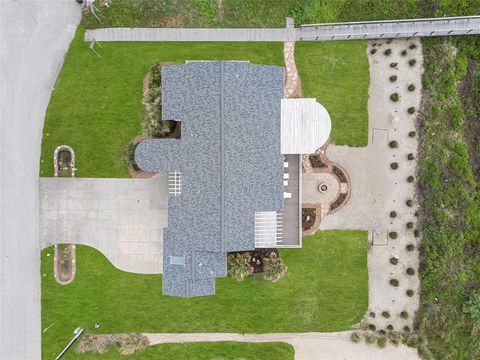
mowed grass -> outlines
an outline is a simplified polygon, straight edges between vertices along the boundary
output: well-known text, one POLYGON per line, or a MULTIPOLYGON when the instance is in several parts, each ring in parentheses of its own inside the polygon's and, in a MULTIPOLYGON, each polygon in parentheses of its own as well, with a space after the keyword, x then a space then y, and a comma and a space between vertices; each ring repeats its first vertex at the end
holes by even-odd
MULTIPOLYGON (((71 145, 76 153, 77 177, 128 177, 129 173, 123 158, 123 149, 132 138, 141 133, 142 111, 142 86, 144 77, 155 60, 182 63, 187 59, 248 60, 253 63, 283 66, 283 45, 279 43, 122 43, 106 42, 98 49, 102 57, 97 57, 89 48, 89 44, 83 41, 84 31, 79 27, 56 83, 46 115, 43 134, 40 172, 40 176, 53 176, 53 151, 59 144, 71 145)), ((329 43, 298 43, 296 57, 302 80, 305 96, 315 97, 326 106, 333 119, 332 139, 335 143, 359 146, 366 144, 367 132, 368 65, 365 53, 365 43, 357 42, 329 43)))
POLYGON ((102 57, 96 56, 89 48, 89 43, 83 41, 84 32, 80 27, 73 41, 55 86, 47 112, 43 133, 40 176, 53 176, 53 151, 59 144, 67 144, 72 146, 76 154, 77 177, 128 177, 129 173, 122 157, 124 146, 136 135, 141 134, 142 108, 142 90, 143 80, 151 65, 155 60, 182 63, 189 59, 238 60, 248 60, 253 63, 283 66, 282 43, 112 43, 105 42, 98 50, 102 57))
MULTIPOLYGON (((285 343, 271 342, 273 343, 251 343, 229 342, 218 342, 216 343, 195 343, 173 344, 161 344, 152 346, 143 351, 127 356, 120 355, 118 351, 112 350, 102 355, 82 354, 74 354, 76 359, 85 360, 116 360, 120 359, 137 360, 170 360, 174 359, 189 360, 248 360, 294 360, 294 350, 292 345, 285 343)), ((67 356, 64 358, 72 358, 67 356)))
POLYGON ((313 97, 325 107, 331 116, 332 123, 331 141, 337 145, 366 146, 368 141, 368 102, 369 66, 366 51, 366 41, 328 41, 326 42, 297 42, 295 52, 296 63, 301 79, 304 98, 313 97))
POLYGON ((281 254, 289 269, 287 276, 278 283, 269 283, 258 277, 250 278, 243 282, 237 282, 229 278, 217 279, 216 296, 185 299, 162 295, 162 275, 141 275, 123 272, 117 269, 99 252, 92 248, 84 246, 77 246, 77 272, 75 280, 70 285, 62 286, 56 283, 53 277, 53 248, 42 250, 42 325, 44 329, 53 324, 42 336, 43 359, 53 358, 70 339, 75 328, 80 326, 92 333, 153 332, 228 332, 251 333, 326 331, 339 331, 348 329, 362 319, 368 307, 367 239, 367 231, 319 231, 315 235, 305 238, 302 249, 282 249, 281 254), (98 331, 92 326, 96 323, 100 324, 98 331))

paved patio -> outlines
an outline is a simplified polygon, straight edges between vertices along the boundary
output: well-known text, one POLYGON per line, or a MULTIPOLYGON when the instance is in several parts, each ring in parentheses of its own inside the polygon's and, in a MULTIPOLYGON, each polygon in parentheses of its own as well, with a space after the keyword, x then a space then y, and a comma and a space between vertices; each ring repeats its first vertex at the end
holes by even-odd
POLYGON ((92 246, 100 251, 119 269, 130 272, 148 274, 162 273, 163 263, 163 229, 167 224, 167 212, 168 178, 166 173, 160 173, 149 179, 98 179, 76 178, 40 178, 40 240, 42 248, 61 243, 82 244, 92 246))

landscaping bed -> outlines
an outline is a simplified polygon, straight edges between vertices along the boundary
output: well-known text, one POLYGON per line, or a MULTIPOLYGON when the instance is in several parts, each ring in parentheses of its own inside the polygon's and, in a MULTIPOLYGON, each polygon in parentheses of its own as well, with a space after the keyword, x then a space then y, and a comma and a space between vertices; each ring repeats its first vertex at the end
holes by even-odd
POLYGON ((313 208, 302 208, 302 229, 303 231, 307 231, 311 229, 315 222, 316 218, 316 210, 313 208))

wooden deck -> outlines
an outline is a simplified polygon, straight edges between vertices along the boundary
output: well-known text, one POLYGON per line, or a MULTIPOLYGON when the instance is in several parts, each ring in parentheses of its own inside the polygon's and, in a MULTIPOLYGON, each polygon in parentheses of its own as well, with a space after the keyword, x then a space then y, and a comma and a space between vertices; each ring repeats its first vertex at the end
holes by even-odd
POLYGON ((301 206, 301 168, 300 155, 285 155, 288 163, 288 168, 284 168, 284 172, 289 174, 288 185, 284 187, 284 191, 292 194, 291 199, 284 199, 284 210, 282 220, 282 227, 283 231, 281 247, 301 247, 301 230, 300 226, 301 206))

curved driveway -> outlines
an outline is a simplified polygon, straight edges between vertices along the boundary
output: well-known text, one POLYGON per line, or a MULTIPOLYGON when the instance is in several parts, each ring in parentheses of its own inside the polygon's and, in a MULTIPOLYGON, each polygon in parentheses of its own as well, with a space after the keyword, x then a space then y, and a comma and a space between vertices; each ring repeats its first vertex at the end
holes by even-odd
POLYGON ((38 196, 40 147, 44 116, 57 75, 81 15, 78 5, 72 0, 26 1, 0 0, 0 83, 1 89, 0 112, 1 116, 0 133, 0 322, 0 359, 39 359, 41 355, 40 281, 39 204, 38 196))

